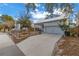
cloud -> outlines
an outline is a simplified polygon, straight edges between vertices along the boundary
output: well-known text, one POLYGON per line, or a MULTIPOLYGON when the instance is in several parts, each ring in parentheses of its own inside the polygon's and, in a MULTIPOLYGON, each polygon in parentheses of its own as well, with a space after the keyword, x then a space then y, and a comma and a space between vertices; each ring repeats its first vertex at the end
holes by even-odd
MULTIPOLYGON (((50 15, 50 13, 43 11, 44 12, 37 10, 39 9, 35 9, 35 12, 31 12, 32 17, 34 20, 32 21, 36 22, 38 18, 39 19, 43 19, 47 17, 47 15, 50 15)), ((61 11, 61 9, 56 9, 55 7, 53 14, 55 14, 59 15, 63 14, 61 11)), ((44 7, 43 6, 43 8, 44 8, 44 7)))
POLYGON ((60 8, 58 9, 55 8, 53 14, 61 15, 62 13, 60 8))
POLYGON ((39 12, 31 12, 33 18, 38 19, 42 18, 43 20, 47 15, 51 14, 47 12, 42 12, 44 13, 37 11, 39 12))
POLYGON ((15 18, 14 16, 14 20, 18 20, 18 17, 15 18))
MULTIPOLYGON (((44 18, 48 15, 50 15, 50 13, 43 11, 45 12, 42 12, 37 9, 34 10, 37 12, 31 12, 33 18, 38 18, 36 19, 44 18)), ((58 9, 55 8, 53 14, 59 15, 64 14, 62 13, 60 8, 58 9)))
POLYGON ((46 18, 47 15, 50 15, 50 13, 46 12, 41 12, 37 9, 36 8, 36 12, 31 12, 33 22, 35 23, 39 20, 37 19, 42 19, 46 18))
POLYGON ((0 14, 1 17, 3 15, 1 14, 0 14))
POLYGON ((40 10, 36 9, 34 10, 37 12, 40 10))
MULTIPOLYGON (((44 11, 44 12, 39 11, 38 9, 35 9, 35 12, 31 12, 33 18, 39 19, 42 18, 42 19, 46 17, 48 15, 50 15, 50 13, 44 11)), ((64 14, 62 13, 60 8, 58 9, 55 8, 53 14, 55 14, 59 15, 64 14)))
POLYGON ((35 6, 38 7, 41 5, 37 3, 36 4, 35 2, 35 6))

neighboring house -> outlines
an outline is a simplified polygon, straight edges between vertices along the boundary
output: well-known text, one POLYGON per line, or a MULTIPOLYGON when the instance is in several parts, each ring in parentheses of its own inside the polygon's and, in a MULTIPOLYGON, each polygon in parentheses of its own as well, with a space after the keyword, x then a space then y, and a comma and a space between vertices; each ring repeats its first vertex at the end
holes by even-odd
POLYGON ((64 15, 63 15, 49 19, 43 19, 39 20, 35 23, 35 27, 39 28, 40 29, 45 33, 47 33, 54 34, 52 33, 57 34, 64 34, 63 30, 60 28, 59 23, 61 21, 66 18, 64 15))

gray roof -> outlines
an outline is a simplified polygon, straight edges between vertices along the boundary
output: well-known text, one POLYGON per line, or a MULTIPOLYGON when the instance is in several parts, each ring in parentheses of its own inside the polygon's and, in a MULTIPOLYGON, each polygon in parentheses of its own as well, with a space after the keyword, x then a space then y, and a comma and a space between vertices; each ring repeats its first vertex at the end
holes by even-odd
POLYGON ((48 22, 61 20, 67 17, 64 16, 66 15, 62 15, 60 16, 49 19, 41 19, 36 22, 37 23, 41 23, 48 22))

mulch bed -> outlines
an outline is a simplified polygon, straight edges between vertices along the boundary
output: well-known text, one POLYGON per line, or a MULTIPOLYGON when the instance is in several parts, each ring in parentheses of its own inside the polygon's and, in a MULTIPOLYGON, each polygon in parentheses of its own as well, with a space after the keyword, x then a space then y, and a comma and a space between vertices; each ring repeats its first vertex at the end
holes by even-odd
POLYGON ((79 56, 79 37, 69 37, 65 36, 67 37, 62 37, 57 43, 53 52, 55 56, 79 56))
POLYGON ((31 33, 24 31, 25 32, 20 32, 14 31, 9 33, 11 37, 15 44, 16 44, 22 41, 31 36, 38 35, 40 33, 38 32, 29 32, 31 33))

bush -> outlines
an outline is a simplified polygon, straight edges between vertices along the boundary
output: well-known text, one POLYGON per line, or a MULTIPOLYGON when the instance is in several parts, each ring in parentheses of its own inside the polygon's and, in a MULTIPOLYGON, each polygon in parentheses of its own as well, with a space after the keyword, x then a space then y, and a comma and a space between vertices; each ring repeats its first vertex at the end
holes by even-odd
POLYGON ((1 30, 2 28, 3 30, 3 27, 0 23, 0 32, 1 30))
POLYGON ((70 36, 70 31, 65 31, 65 36, 70 36))

